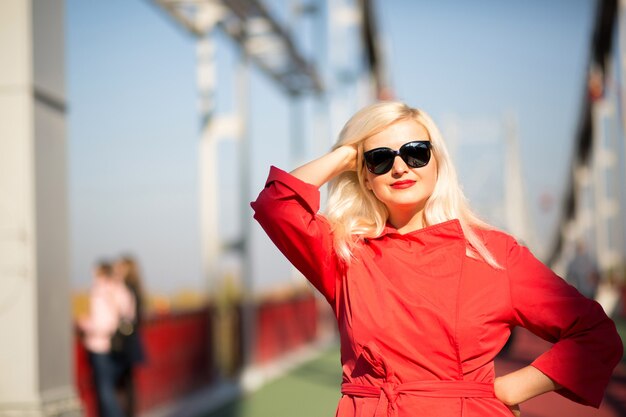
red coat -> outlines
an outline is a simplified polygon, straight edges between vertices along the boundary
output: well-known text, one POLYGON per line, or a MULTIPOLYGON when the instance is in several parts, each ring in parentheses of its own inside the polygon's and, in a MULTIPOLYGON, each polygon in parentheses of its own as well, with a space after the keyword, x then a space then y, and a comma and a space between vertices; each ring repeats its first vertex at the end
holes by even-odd
POLYGON ((598 407, 613 369, 622 356, 622 345, 613 323, 605 314, 599 304, 584 297, 509 236, 498 231, 480 231, 487 246, 504 269, 499 270, 466 255, 466 243, 459 221, 452 220, 402 235, 389 225, 379 237, 362 241, 354 251, 355 259, 346 264, 340 261, 333 249, 330 224, 319 212, 319 190, 272 166, 265 188, 253 204, 256 219, 281 251, 328 300, 337 318, 341 340, 341 360, 343 372, 342 395, 336 416, 464 417, 511 416, 511 411, 493 395, 494 358, 505 344, 513 327, 522 326, 555 345, 531 364, 564 387, 559 393, 577 402, 598 407))

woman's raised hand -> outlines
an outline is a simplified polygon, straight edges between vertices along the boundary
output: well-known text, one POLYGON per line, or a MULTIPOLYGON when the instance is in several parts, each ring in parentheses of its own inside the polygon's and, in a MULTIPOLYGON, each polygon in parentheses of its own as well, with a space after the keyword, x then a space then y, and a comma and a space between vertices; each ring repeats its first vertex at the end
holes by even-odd
POLYGON ((356 171, 357 149, 356 145, 343 145, 335 150, 342 152, 345 156, 344 157, 344 171, 356 171))
POLYGON ((356 145, 344 145, 335 149, 321 157, 305 164, 292 171, 291 174, 303 181, 319 187, 321 186, 337 175, 343 172, 356 170, 357 149, 356 145))

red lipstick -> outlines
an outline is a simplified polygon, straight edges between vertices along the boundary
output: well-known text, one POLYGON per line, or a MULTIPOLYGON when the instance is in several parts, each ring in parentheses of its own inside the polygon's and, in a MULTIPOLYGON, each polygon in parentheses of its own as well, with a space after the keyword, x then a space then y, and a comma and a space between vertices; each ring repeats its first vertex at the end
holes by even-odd
POLYGON ((391 187, 395 189, 403 189, 408 188, 415 184, 416 181, 410 180, 401 180, 403 181, 398 181, 391 184, 391 187))

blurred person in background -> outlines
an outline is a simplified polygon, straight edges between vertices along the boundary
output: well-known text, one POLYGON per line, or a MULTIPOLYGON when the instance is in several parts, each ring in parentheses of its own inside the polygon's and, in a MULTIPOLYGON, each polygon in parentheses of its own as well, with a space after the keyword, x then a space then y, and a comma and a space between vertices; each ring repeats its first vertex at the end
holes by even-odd
POLYGON ((585 247, 584 242, 580 241, 576 245, 576 249, 575 256, 568 265, 566 273, 566 280, 578 289, 582 294, 591 299, 595 299, 600 279, 600 273, 597 264, 585 247))
POLYGON ((122 320, 134 320, 135 312, 135 301, 130 291, 115 275, 111 264, 105 261, 101 261, 96 264, 93 271, 94 277, 89 299, 89 314, 78 319, 79 328, 83 335, 85 347, 88 353, 93 375, 93 379, 97 395, 98 407, 100 417, 121 417, 125 415, 116 394, 115 383, 122 370, 112 352, 112 339, 122 320))
POLYGON ((114 358, 121 370, 116 386, 121 395, 123 407, 127 415, 130 417, 136 416, 136 400, 134 378, 135 367, 145 361, 145 355, 143 343, 141 335, 144 301, 143 285, 140 270, 138 263, 132 255, 123 255, 115 262, 114 269, 114 273, 119 281, 124 284, 132 296, 135 308, 134 313, 134 320, 132 323, 132 329, 123 348, 119 351, 114 353, 114 358))
POLYGON ((341 341, 342 388, 336 416, 453 417, 520 416, 519 403, 552 390, 576 402, 598 408, 612 372, 624 352, 613 322, 608 318, 598 303, 585 297, 546 267, 512 237, 488 225, 473 214, 462 192, 443 139, 434 122, 425 112, 398 102, 378 102, 359 111, 346 123, 332 151, 288 173, 272 166, 264 188, 252 205, 254 216, 279 249, 325 297, 336 313, 341 341), (496 375, 494 361, 515 326, 521 326, 555 344, 528 366, 504 375, 496 375), (330 183, 326 213, 319 214, 321 185, 330 183))

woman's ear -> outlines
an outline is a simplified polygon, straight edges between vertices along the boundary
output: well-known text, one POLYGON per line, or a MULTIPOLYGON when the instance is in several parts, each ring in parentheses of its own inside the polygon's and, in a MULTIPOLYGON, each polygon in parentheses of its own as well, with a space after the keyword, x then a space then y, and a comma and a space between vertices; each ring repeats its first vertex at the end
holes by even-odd
POLYGON ((364 184, 366 188, 370 191, 372 191, 372 187, 369 180, 366 175, 364 180, 364 184))

